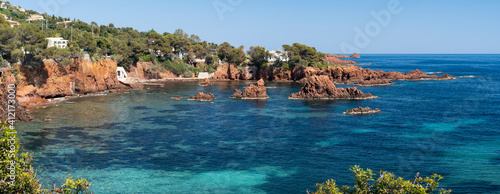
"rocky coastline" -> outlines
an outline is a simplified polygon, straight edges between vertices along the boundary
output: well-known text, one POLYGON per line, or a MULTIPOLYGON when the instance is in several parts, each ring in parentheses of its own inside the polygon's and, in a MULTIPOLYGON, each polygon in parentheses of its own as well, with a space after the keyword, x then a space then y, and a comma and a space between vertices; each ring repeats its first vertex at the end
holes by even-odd
MULTIPOLYGON (((143 90, 145 84, 168 81, 197 81, 201 79, 189 78, 179 78, 169 71, 161 72, 150 62, 139 62, 127 70, 128 77, 137 81, 130 83, 120 82, 117 77, 117 63, 112 60, 101 60, 96 62, 80 59, 73 59, 70 65, 63 66, 52 60, 44 60, 42 64, 37 67, 29 68, 19 65, 14 65, 13 68, 17 75, 12 74, 10 68, 3 68, 2 72, 0 98, 6 98, 6 92, 5 87, 9 84, 15 84, 17 88, 17 120, 31 120, 32 118, 29 113, 29 107, 40 106, 55 103, 58 99, 91 94, 108 91, 112 93, 126 93, 129 89, 143 90)), ((199 85, 208 86, 214 81, 259 80, 256 85, 251 85, 243 91, 235 90, 231 97, 238 99, 269 99, 263 81, 287 81, 305 83, 304 87, 297 93, 291 94, 288 99, 368 99, 377 98, 370 94, 366 94, 355 88, 336 88, 334 84, 349 84, 361 86, 385 86, 393 84, 393 80, 406 80, 410 81, 427 80, 448 80, 456 78, 447 74, 440 75, 428 75, 417 69, 407 73, 389 71, 385 72, 379 70, 375 71, 352 65, 356 62, 346 61, 345 65, 329 66, 323 69, 312 67, 297 67, 290 69, 268 66, 264 68, 251 69, 251 68, 242 69, 227 63, 219 65, 212 79, 204 79, 199 85)), ((349 57, 338 55, 327 55, 327 58, 356 58, 360 56, 355 54, 349 57)), ((211 96, 192 97, 191 100, 213 100, 211 96)), ((5 118, 5 107, 2 103, 2 118, 5 118)))

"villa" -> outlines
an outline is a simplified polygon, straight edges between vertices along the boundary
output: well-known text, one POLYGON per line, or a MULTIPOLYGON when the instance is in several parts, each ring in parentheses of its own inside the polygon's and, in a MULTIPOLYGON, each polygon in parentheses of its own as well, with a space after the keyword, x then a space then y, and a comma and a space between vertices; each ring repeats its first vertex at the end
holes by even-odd
POLYGON ((20 23, 16 21, 11 20, 7 20, 10 24, 11 27, 13 27, 17 25, 20 25, 20 23))
POLYGON ((124 81, 126 80, 128 76, 127 73, 123 67, 117 67, 117 76, 119 81, 124 81))
POLYGON ((64 24, 66 26, 74 21, 64 21, 62 22, 58 22, 55 24, 64 24))
POLYGON ((31 21, 44 20, 44 17, 42 15, 34 14, 35 15, 31 15, 30 14, 29 19, 25 20, 27 21, 31 21))
POLYGON ((273 51, 269 51, 270 57, 268 59, 269 62, 274 62, 278 60, 280 61, 287 62, 288 62, 288 55, 287 57, 288 52, 279 50, 277 51, 271 50, 273 51))
POLYGON ((68 40, 65 40, 61 37, 53 37, 49 38, 45 38, 49 41, 48 42, 47 48, 53 47, 60 48, 66 48, 67 46, 68 40))

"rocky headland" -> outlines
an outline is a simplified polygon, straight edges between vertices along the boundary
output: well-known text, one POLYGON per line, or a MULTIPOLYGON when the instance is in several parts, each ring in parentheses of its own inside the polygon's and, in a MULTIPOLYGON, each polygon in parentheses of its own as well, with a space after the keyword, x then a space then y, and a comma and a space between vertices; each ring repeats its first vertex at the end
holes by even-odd
POLYGON ((304 100, 316 100, 323 99, 321 100, 334 99, 368 99, 377 98, 369 93, 366 94, 354 87, 348 88, 347 89, 341 88, 336 88, 335 84, 331 81, 329 77, 325 75, 321 76, 314 76, 310 77, 303 87, 298 93, 294 93, 289 96, 289 99, 304 100))
POLYGON ((367 114, 373 114, 381 112, 381 110, 377 108, 376 109, 372 109, 369 107, 364 108, 362 107, 357 107, 359 108, 354 108, 350 110, 347 110, 343 113, 346 114, 352 115, 367 114))
POLYGON ((312 67, 296 67, 292 69, 286 69, 279 67, 268 66, 264 68, 259 68, 252 76, 247 72, 238 70, 233 64, 225 64, 220 66, 215 73, 213 79, 226 80, 239 80, 262 79, 266 81, 293 81, 305 83, 309 77, 327 75, 332 82, 340 84, 350 84, 364 86, 383 86, 393 84, 392 80, 406 80, 410 81, 427 80, 446 80, 455 79, 454 77, 447 74, 441 76, 435 75, 428 75, 419 70, 418 69, 407 73, 390 71, 386 72, 379 70, 375 70, 365 69, 359 66, 349 65, 330 66, 323 69, 312 67))
POLYGON ((245 100, 256 99, 268 99, 269 97, 266 90, 265 83, 263 79, 260 79, 255 86, 252 84, 248 87, 242 92, 240 90, 236 89, 235 89, 233 95, 232 93, 231 98, 241 99, 245 100))

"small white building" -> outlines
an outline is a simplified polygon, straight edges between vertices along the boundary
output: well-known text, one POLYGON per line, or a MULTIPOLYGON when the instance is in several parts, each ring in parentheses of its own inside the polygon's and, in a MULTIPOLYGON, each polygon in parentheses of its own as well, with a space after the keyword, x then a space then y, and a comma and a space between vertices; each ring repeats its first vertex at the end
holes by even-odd
POLYGON ((8 8, 6 4, 3 2, 2 2, 0 6, 0 8, 7 9, 8 8))
POLYGON ((48 48, 52 47, 61 48, 66 48, 68 43, 68 40, 64 40, 64 39, 60 37, 55 37, 57 38, 45 38, 48 40, 48 44, 47 46, 48 48))
POLYGON ((127 73, 123 67, 117 67, 117 77, 119 81, 125 81, 128 77, 127 73))

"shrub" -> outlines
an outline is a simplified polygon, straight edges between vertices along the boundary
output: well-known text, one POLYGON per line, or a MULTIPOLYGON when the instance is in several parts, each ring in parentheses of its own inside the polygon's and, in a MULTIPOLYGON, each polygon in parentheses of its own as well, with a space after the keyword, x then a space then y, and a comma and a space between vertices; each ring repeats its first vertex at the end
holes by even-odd
POLYGON ((352 188, 348 186, 337 187, 335 180, 329 180, 321 184, 315 184, 318 188, 316 192, 307 192, 310 194, 337 194, 346 193, 350 194, 359 193, 390 193, 394 194, 413 193, 419 193, 423 194, 430 193, 451 193, 451 190, 445 190, 441 187, 438 191, 439 181, 443 178, 439 175, 435 174, 430 177, 421 178, 418 173, 414 180, 405 180, 401 177, 397 177, 392 173, 381 171, 378 180, 373 178, 375 174, 372 170, 368 169, 364 170, 358 166, 354 166, 349 170, 354 173, 355 179, 355 184, 352 188))
POLYGON ((36 178, 36 174, 33 170, 33 155, 20 150, 19 140, 16 136, 17 132, 4 126, 3 122, 0 122, 0 129, 2 133, 2 137, 0 140, 0 161, 2 164, 0 167, 0 193, 29 193, 33 194, 46 193, 70 194, 85 193, 91 193, 89 188, 91 184, 85 179, 80 178, 75 180, 70 176, 60 188, 56 187, 53 189, 41 189, 41 185, 36 178), (15 182, 8 183, 12 180, 11 177, 14 177, 15 182), (2 165, 7 164, 9 165, 2 165))

